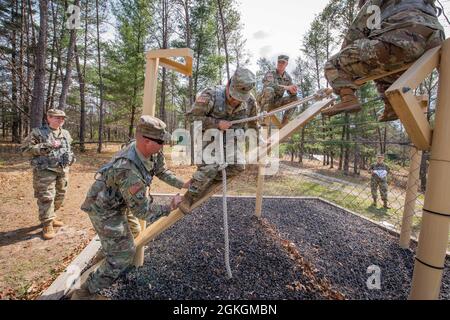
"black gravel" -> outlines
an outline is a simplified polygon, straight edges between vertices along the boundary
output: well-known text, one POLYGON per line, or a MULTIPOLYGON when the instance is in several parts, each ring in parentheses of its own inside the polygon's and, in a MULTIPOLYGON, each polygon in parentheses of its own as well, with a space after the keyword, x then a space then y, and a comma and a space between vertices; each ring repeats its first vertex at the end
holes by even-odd
MULTIPOLYGON (((270 236, 261 223, 253 217, 255 199, 245 198, 228 198, 229 215, 232 279, 227 281, 224 262, 222 207, 221 198, 213 198, 203 206, 162 234, 146 248, 145 265, 141 268, 132 270, 120 278, 111 288, 102 293, 114 299, 324 299, 328 296, 319 288, 315 281, 328 281, 334 290, 343 294, 348 299, 407 299, 409 291, 414 261, 414 251, 399 249, 397 236, 365 220, 338 208, 318 200, 278 199, 265 199, 263 213, 268 222, 279 232, 281 238, 293 243, 303 257, 316 271, 316 278, 304 274, 292 256, 286 252, 284 242, 270 236), (381 269, 381 290, 368 290, 366 283, 368 278, 367 267, 375 265, 381 269)), ((447 259, 441 299, 450 299, 450 259, 447 259)))

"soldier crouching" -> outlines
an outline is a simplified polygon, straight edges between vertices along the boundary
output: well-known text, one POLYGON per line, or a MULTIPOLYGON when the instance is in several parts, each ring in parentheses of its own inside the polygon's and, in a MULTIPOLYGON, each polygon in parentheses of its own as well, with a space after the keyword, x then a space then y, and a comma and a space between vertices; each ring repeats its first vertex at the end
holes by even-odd
POLYGON ((60 209, 63 203, 68 186, 69 172, 69 166, 72 165, 75 159, 71 147, 72 139, 68 131, 62 128, 66 115, 62 110, 49 109, 47 113, 47 124, 39 128, 34 128, 21 147, 21 149, 24 154, 32 156, 31 164, 33 167, 33 181, 34 195, 37 200, 39 211, 39 219, 43 227, 43 237, 46 241, 55 237, 54 227, 60 227, 63 225, 62 221, 56 219, 56 211, 60 209))
POLYGON ((165 168, 164 156, 161 150, 165 142, 170 141, 170 134, 165 130, 166 124, 153 116, 141 116, 136 132, 136 141, 131 143, 113 157, 111 161, 100 169, 96 175, 96 180, 89 190, 81 209, 89 214, 90 219, 100 239, 102 247, 101 251, 106 258, 97 270, 91 274, 83 285, 72 294, 72 299, 102 299, 99 291, 110 286, 131 264, 136 251, 133 235, 128 222, 130 214, 139 219, 152 222, 176 209, 181 200, 181 196, 175 196, 170 205, 161 205, 153 204, 153 199, 149 193, 149 188, 154 176, 179 189, 188 187, 189 182, 185 183, 165 168))
MULTIPOLYGON (((250 92, 255 86, 256 82, 254 74, 246 68, 238 68, 226 86, 219 86, 203 90, 196 100, 192 108, 187 114, 192 122, 198 121, 202 122, 203 133, 209 129, 217 129, 223 131, 230 129, 237 129, 252 128, 259 131, 259 123, 256 121, 231 125, 231 121, 244 119, 258 115, 257 103, 255 99, 250 92)), ((192 204, 203 196, 213 183, 222 179, 220 174, 221 168, 221 164, 206 164, 204 163, 199 165, 197 170, 194 174, 188 189, 179 208, 185 213, 189 213, 192 204)), ((227 175, 231 177, 236 175, 244 170, 244 166, 239 164, 227 165, 227 175)))

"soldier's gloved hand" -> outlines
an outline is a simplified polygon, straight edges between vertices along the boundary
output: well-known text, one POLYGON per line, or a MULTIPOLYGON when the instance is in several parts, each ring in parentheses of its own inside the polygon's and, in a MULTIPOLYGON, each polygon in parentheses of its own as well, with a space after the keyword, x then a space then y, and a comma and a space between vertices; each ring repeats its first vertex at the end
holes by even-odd
POLYGON ((174 209, 178 208, 179 204, 181 203, 183 199, 180 195, 181 194, 178 194, 173 197, 170 205, 171 211, 176 210, 174 209))
POLYGON ((228 129, 232 126, 231 122, 222 120, 218 122, 218 128, 223 131, 227 130, 228 129))

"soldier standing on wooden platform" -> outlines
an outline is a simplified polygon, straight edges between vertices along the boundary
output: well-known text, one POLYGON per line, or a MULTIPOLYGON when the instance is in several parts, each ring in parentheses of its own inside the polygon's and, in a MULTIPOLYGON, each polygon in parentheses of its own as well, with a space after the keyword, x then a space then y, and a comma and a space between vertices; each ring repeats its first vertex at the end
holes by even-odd
MULTIPOLYGON (((445 38, 444 30, 437 18, 438 12, 434 0, 361 0, 359 4, 361 9, 346 35, 340 52, 329 59, 325 67, 325 76, 333 88, 335 93, 340 96, 341 102, 324 110, 322 114, 332 116, 342 112, 357 112, 361 110, 361 106, 355 92, 359 87, 353 83, 357 78, 378 75, 398 69, 417 60, 428 50, 441 44, 445 38), (373 5, 380 9, 380 17, 381 23, 377 26, 376 11, 372 11, 373 5)), ((397 120, 397 116, 384 93, 402 74, 398 73, 375 81, 379 92, 385 103, 384 113, 378 118, 381 122, 397 120)))
POLYGON ((90 219, 100 239, 102 247, 102 252, 106 259, 94 273, 90 274, 86 282, 72 294, 72 299, 103 299, 99 291, 110 286, 131 264, 135 255, 134 238, 128 222, 127 209, 136 218, 152 222, 176 209, 182 198, 177 194, 168 205, 153 204, 153 199, 149 193, 149 188, 154 176, 179 189, 188 187, 189 182, 183 182, 165 167, 164 156, 161 150, 165 142, 169 142, 171 136, 166 130, 166 124, 159 119, 151 116, 141 116, 136 132, 136 141, 130 144, 114 156, 112 160, 98 171, 96 175, 96 180, 89 190, 81 209, 89 214, 90 219))
MULTIPOLYGON (((276 70, 272 70, 267 72, 263 79, 263 90, 258 96, 258 101, 262 111, 266 111, 269 112, 286 104, 294 101, 298 99, 297 97, 298 87, 294 85, 291 77, 286 70, 290 58, 286 55, 280 55, 278 58, 277 66, 276 70), (285 92, 287 92, 288 96, 284 96, 285 92)), ((282 125, 285 125, 295 111, 295 107, 284 112, 282 121, 282 125)))
POLYGON ((55 237, 54 227, 59 227, 63 226, 63 221, 57 220, 55 212, 61 208, 68 187, 69 171, 69 167, 74 161, 74 157, 71 147, 72 138, 67 130, 62 129, 66 116, 63 110, 50 109, 47 113, 47 123, 40 128, 33 129, 20 148, 24 154, 32 156, 31 164, 33 167, 33 181, 34 195, 37 200, 39 211, 39 219, 42 224, 43 229, 42 234, 44 239, 48 240, 55 237))
MULTIPOLYGON (((192 123, 196 121, 202 122, 203 133, 209 129, 218 129, 224 131, 231 129, 241 129, 243 135, 243 129, 248 128, 259 130, 259 125, 257 121, 250 122, 232 125, 230 121, 252 117, 258 115, 257 105, 255 99, 250 92, 255 86, 256 82, 254 74, 250 70, 243 68, 238 68, 226 86, 217 86, 212 88, 208 88, 201 92, 188 114, 192 123)), ((213 183, 222 179, 220 174, 221 168, 221 164, 199 164, 197 170, 194 174, 189 188, 179 208, 185 213, 189 213, 192 203, 201 198, 213 183)), ((233 176, 245 170, 244 165, 239 164, 227 165, 227 176, 233 176)), ((205 143, 202 148, 206 147, 208 143, 205 143)))
POLYGON ((373 200, 372 206, 377 206, 378 188, 380 189, 380 193, 384 208, 389 210, 388 203, 388 184, 387 180, 390 170, 388 166, 384 162, 384 155, 378 153, 377 158, 377 162, 371 165, 369 169, 369 173, 371 174, 371 192, 373 200))

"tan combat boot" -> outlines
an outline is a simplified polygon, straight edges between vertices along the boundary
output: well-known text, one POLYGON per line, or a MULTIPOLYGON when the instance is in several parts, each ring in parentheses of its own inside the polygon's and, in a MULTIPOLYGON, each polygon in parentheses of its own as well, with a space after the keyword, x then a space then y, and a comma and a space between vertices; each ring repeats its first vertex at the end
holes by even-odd
POLYGON ((75 290, 70 297, 71 300, 110 300, 110 299, 97 293, 91 293, 87 287, 86 283, 82 284, 84 285, 81 285, 80 289, 75 290))
POLYGON ((191 207, 193 203, 193 199, 192 195, 189 191, 187 192, 186 192, 181 203, 178 205, 178 209, 184 213, 185 215, 190 213, 191 211, 191 207))
POLYGON ((53 227, 60 227, 64 226, 64 224, 61 220, 57 220, 56 217, 53 221, 53 227))
POLYGON ((56 235, 53 226, 53 221, 51 221, 43 224, 43 228, 42 235, 44 240, 48 240, 53 239, 56 235))
POLYGON ((381 122, 385 122, 398 120, 398 117, 389 101, 385 96, 383 99, 385 105, 383 114, 378 118, 378 121, 381 122))
POLYGON ((339 94, 341 98, 341 102, 337 104, 331 106, 323 110, 322 114, 326 116, 330 116, 330 117, 343 112, 351 112, 349 113, 359 112, 361 109, 361 105, 358 99, 355 94, 355 90, 348 88, 342 88, 339 94))

